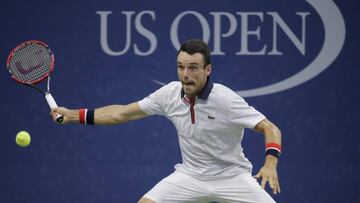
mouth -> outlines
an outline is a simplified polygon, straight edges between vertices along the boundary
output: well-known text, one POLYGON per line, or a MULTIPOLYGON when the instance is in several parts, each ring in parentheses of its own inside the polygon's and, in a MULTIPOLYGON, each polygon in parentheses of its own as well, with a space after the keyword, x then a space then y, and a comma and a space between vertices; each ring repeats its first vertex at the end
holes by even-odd
POLYGON ((191 86, 195 86, 195 83, 193 82, 183 82, 182 80, 182 85, 187 87, 191 86))

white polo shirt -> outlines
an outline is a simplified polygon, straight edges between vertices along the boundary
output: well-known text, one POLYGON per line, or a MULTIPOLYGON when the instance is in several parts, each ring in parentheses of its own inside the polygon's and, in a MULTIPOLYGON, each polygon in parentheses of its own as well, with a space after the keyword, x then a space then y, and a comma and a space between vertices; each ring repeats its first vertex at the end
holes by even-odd
POLYGON ((140 101, 138 106, 146 113, 150 115, 156 114, 166 116, 173 123, 177 130, 183 163, 175 165, 176 169, 195 177, 206 180, 210 180, 233 176, 245 172, 251 172, 252 166, 248 159, 244 155, 241 143, 243 136, 244 128, 252 128, 266 117, 246 103, 244 99, 230 89, 220 84, 214 84, 209 80, 192 106, 184 94, 181 83, 177 81, 164 86, 140 101))

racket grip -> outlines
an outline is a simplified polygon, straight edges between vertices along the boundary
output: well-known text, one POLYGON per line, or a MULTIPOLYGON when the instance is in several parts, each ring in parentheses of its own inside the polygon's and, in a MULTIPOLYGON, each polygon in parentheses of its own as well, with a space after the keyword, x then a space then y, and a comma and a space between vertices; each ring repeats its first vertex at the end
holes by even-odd
MULTIPOLYGON (((51 109, 58 107, 54 99, 50 93, 46 93, 45 96, 46 99, 48 104, 49 105, 51 109)), ((63 115, 58 114, 56 117, 56 121, 59 123, 62 123, 63 121, 63 115)))

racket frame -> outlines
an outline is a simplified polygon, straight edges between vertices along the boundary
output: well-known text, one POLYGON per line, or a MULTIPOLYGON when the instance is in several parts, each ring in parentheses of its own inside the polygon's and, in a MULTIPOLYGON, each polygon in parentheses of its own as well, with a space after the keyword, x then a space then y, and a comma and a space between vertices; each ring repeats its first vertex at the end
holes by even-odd
MULTIPOLYGON (((7 67, 10 74, 13 79, 19 83, 32 86, 44 80, 50 76, 54 70, 55 60, 54 54, 53 53, 47 44, 38 40, 30 40, 22 43, 15 47, 10 53, 7 59, 7 67), (13 58, 14 52, 28 44, 35 44, 33 43, 39 44, 45 47, 50 54, 51 58, 51 61, 49 70, 45 75, 38 79, 33 81, 27 82, 26 82, 15 77, 11 72, 11 71, 9 67, 11 59, 13 58)), ((37 88, 36 86, 35 88, 37 88)))
MULTIPOLYGON (((22 43, 15 47, 10 53, 7 59, 7 68, 10 74, 12 79, 21 84, 26 86, 31 87, 42 93, 45 97, 47 102, 51 109, 57 107, 57 105, 54 99, 50 93, 50 76, 53 72, 54 70, 55 58, 53 53, 49 47, 48 45, 41 41, 37 40, 30 40, 22 43), (13 58, 14 52, 28 44, 35 44, 33 43, 39 44, 45 47, 49 53, 51 58, 51 60, 49 70, 46 74, 38 79, 33 81, 26 82, 15 77, 12 73, 9 67, 11 59, 13 58), (47 79, 47 87, 46 91, 43 90, 35 85, 41 82, 46 79, 47 79)), ((61 115, 57 115, 55 120, 59 123, 63 123, 63 116, 61 115)))

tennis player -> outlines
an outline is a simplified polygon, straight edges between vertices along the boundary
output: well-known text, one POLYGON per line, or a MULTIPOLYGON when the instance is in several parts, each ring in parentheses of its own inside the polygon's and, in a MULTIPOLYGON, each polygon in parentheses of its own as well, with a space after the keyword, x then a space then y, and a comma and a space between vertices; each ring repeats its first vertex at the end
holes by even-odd
POLYGON ((64 123, 80 123, 90 125, 99 125, 118 124, 156 114, 166 116, 174 125, 177 131, 182 157, 182 163, 177 164, 173 173, 163 179, 158 183, 139 200, 140 203, 208 202, 213 201, 235 203, 271 203, 275 202, 265 190, 266 183, 268 183, 274 194, 280 193, 280 186, 277 173, 277 165, 281 150, 281 131, 261 113, 245 102, 243 98, 224 85, 213 83, 210 78, 212 68, 210 60, 210 51, 206 43, 200 40, 187 40, 179 49, 177 59, 177 69, 179 80, 170 83, 162 87, 142 100, 126 105, 113 105, 92 109, 80 109, 72 110, 61 107, 52 110, 53 120, 58 113, 64 116, 64 123), (249 128, 264 135, 265 141, 265 164, 255 176, 251 176, 252 166, 244 154, 241 143, 245 127, 249 128), (255 178, 261 178, 261 185, 257 182, 255 178))

